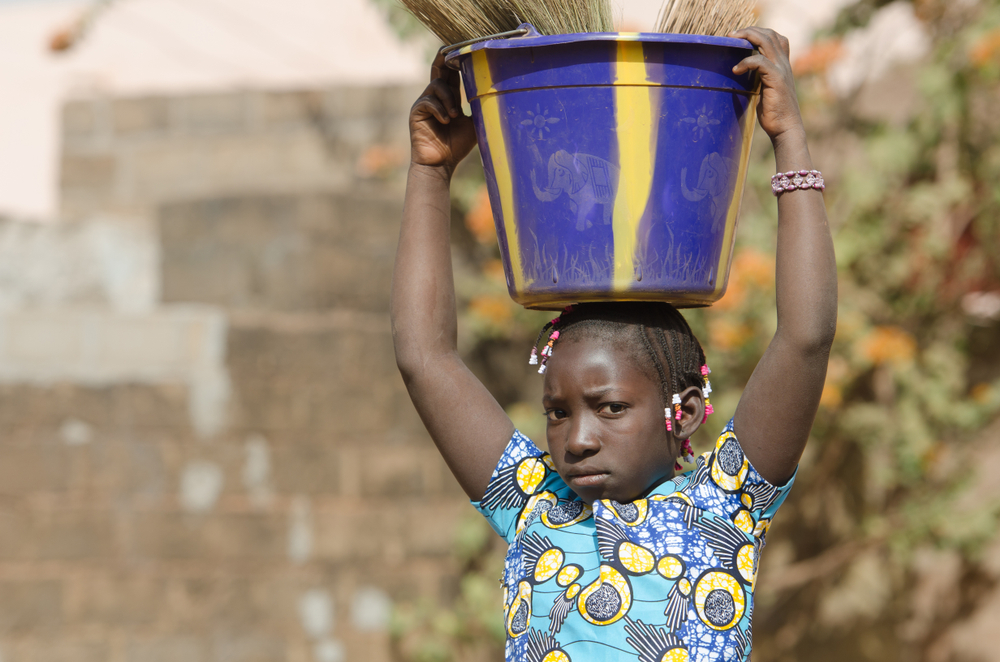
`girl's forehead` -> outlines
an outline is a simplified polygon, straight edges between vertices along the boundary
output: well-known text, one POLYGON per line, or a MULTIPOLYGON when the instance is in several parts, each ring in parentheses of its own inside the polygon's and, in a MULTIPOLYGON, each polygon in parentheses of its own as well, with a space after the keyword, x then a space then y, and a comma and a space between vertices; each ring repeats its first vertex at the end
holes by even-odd
POLYGON ((578 386, 581 379, 593 379, 628 382, 632 386, 648 386, 659 389, 660 385, 652 359, 642 349, 620 339, 587 334, 579 337, 570 336, 556 344, 545 375, 545 389, 547 393, 555 389, 578 386))

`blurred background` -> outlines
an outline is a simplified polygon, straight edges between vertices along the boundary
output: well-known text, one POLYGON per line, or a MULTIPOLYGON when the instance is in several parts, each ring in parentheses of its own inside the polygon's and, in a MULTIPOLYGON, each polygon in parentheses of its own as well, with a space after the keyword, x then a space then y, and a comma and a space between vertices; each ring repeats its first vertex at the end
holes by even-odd
MULTIPOLYGON (((387 312, 392 259, 408 155, 406 115, 423 84, 434 43, 389 0, 0 0, 0 662, 423 662, 503 659, 499 601, 500 541, 474 513, 429 441, 395 371, 387 312)), ((1000 611, 1000 0, 761 0, 761 23, 788 34, 816 165, 824 171, 841 279, 840 323, 822 406, 794 491, 771 531, 756 593, 754 660, 1000 661, 994 638, 1000 611)), ((453 235, 464 355, 520 427, 544 444, 539 379, 525 364, 529 347, 546 315, 519 310, 507 297, 479 161, 473 154, 455 181, 453 235)), ((688 314, 714 369, 715 429, 723 424, 774 329, 773 260, 776 208, 768 186, 774 160, 765 134, 757 135, 728 295, 712 309, 688 314)), ((622 28, 650 29, 660 6, 655 0, 622 0, 622 28)), ((706 451, 714 434, 704 430, 694 448, 706 451)))

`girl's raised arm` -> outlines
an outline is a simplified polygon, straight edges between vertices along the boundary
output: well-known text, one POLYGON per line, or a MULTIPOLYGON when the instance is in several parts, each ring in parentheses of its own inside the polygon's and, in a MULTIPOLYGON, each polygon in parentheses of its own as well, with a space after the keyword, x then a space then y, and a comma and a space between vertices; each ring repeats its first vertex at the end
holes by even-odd
POLYGON ((450 242, 450 181, 456 165, 470 152, 476 141, 471 119, 462 114, 458 72, 444 66, 443 56, 439 55, 432 68, 432 81, 414 105, 410 113, 411 156, 400 236, 395 263, 391 302, 392 328, 396 360, 411 398, 428 431, 465 492, 476 502, 482 498, 492 473, 512 433, 513 424, 498 403, 461 360, 456 349, 457 322, 450 242))
MULTIPOLYGON (((793 190, 779 195, 776 261, 777 332, 748 383, 735 413, 734 430, 750 461, 764 478, 780 486, 792 475, 804 448, 819 404, 836 325, 837 305, 837 276, 833 247, 821 190, 793 190)), ((758 111, 760 124, 770 137, 774 146, 777 171, 783 172, 813 169, 795 91, 787 40, 773 31, 750 27, 730 35, 751 41, 760 51, 733 68, 738 75, 752 69, 759 73, 762 81, 762 98, 758 111)))

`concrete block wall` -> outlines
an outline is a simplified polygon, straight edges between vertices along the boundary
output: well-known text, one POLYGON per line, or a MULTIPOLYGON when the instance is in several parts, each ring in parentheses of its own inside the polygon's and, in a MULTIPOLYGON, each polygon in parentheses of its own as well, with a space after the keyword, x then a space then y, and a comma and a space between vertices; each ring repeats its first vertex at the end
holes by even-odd
POLYGON ((43 230, 0 222, 3 255, 31 255, 31 265, 73 264, 68 274, 56 269, 0 270, 0 659, 4 662, 324 662, 393 660, 387 620, 394 601, 444 598, 454 592, 457 572, 451 554, 455 528, 472 510, 421 426, 394 366, 388 318, 388 288, 402 193, 400 179, 406 147, 406 116, 414 89, 358 89, 291 92, 252 91, 169 98, 101 99, 70 102, 63 112, 62 200, 66 219, 43 230))
POLYGON ((353 87, 303 91, 232 91, 188 96, 76 100, 65 105, 62 118, 61 207, 64 218, 78 218, 94 212, 136 213, 148 211, 159 203, 257 191, 347 190, 355 183, 360 169, 362 175, 380 169, 386 159, 396 164, 407 157, 405 113, 419 92, 414 87, 353 87), (369 163, 364 156, 376 147, 383 163, 369 163))

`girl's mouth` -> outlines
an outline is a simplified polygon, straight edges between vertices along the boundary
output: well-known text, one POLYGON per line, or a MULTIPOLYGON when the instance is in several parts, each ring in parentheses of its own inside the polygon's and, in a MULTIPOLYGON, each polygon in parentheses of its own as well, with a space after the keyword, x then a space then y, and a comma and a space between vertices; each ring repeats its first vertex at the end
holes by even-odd
POLYGON ((570 476, 569 479, 572 484, 583 487, 591 487, 599 485, 605 481, 608 478, 609 474, 605 473, 597 473, 593 474, 586 474, 570 476))

